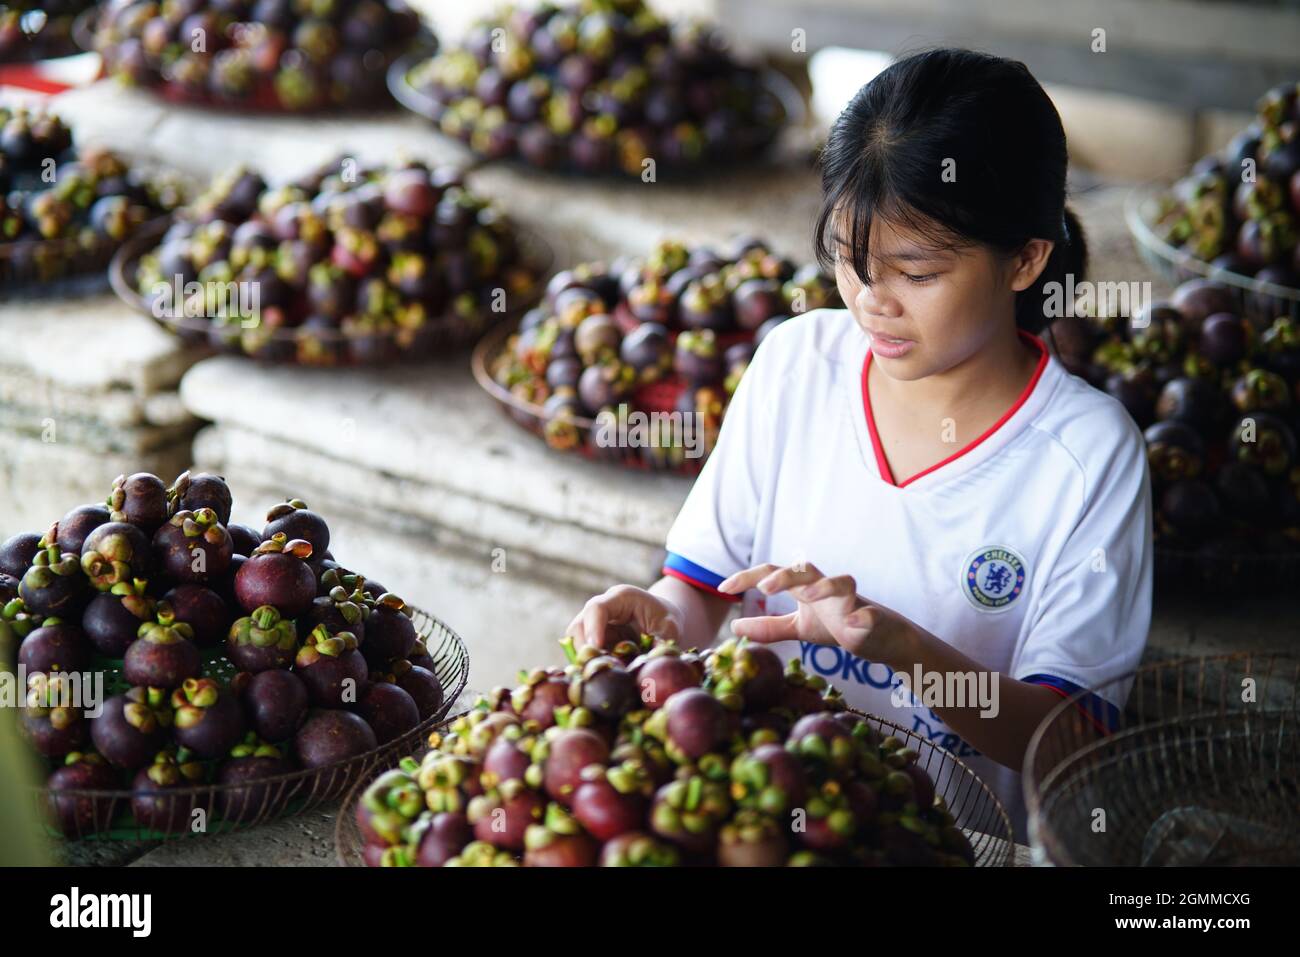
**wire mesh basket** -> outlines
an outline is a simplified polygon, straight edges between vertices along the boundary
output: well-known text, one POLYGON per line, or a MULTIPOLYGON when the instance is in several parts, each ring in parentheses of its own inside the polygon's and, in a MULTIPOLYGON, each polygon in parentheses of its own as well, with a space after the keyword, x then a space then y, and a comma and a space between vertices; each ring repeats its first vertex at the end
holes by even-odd
POLYGON ((1190 253, 1167 242, 1156 230, 1162 201, 1168 196, 1168 188, 1157 184, 1148 184, 1133 189, 1126 198, 1124 212, 1127 227, 1143 260, 1174 284, 1197 278, 1211 279, 1226 285, 1236 299, 1241 315, 1265 327, 1281 315, 1300 320, 1300 289, 1279 285, 1230 271, 1200 259, 1190 253))
MULTIPOLYGON (((82 839, 127 842, 147 842, 192 838, 246 829, 272 820, 297 814, 339 797, 358 780, 367 780, 374 769, 386 767, 420 744, 439 723, 445 720, 465 687, 469 670, 469 653, 462 638, 438 618, 412 606, 412 623, 434 661, 434 670, 445 695, 437 712, 403 735, 369 752, 320 768, 296 771, 236 784, 215 784, 186 788, 174 788, 153 793, 155 817, 185 823, 173 831, 160 831, 138 824, 131 813, 132 790, 110 790, 33 788, 33 794, 42 814, 55 814, 73 826, 62 831, 48 824, 48 834, 72 840, 82 839), (193 809, 202 809, 207 818, 202 831, 189 827, 193 809)), ((233 665, 216 655, 204 665, 205 675, 226 678, 233 674, 233 665)), ((110 669, 105 682, 111 691, 118 674, 110 669)))
MULTIPOLYGON (((1014 848, 1010 819, 997 797, 975 773, 954 754, 900 725, 881 717, 849 709, 877 731, 900 738, 904 747, 915 749, 919 755, 915 765, 926 771, 935 783, 935 793, 943 798, 958 827, 962 829, 971 843, 976 867, 998 867, 1014 865, 1014 848)), ((366 842, 356 818, 356 809, 367 787, 379 772, 396 765, 403 755, 390 754, 392 760, 387 767, 376 767, 371 775, 356 782, 347 796, 336 820, 335 831, 337 857, 341 866, 366 867, 366 842)), ((418 761, 430 750, 426 745, 412 754, 418 761)), ((445 725, 450 725, 459 715, 446 718, 445 725)))
POLYGON ((1116 732, 1099 738, 1076 707, 1087 691, 1063 700, 1035 732, 1026 755, 1024 782, 1030 835, 1036 862, 1060 865, 1119 866, 1296 865, 1300 857, 1300 660, 1290 655, 1245 653, 1156 662, 1091 691, 1122 700, 1129 683, 1133 684, 1116 732))

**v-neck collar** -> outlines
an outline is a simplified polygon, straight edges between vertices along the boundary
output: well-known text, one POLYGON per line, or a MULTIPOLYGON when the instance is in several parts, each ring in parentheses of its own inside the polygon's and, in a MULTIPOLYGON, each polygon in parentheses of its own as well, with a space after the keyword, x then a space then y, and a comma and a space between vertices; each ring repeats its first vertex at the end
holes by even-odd
POLYGON ((868 380, 872 354, 868 347, 863 363, 861 377, 861 392, 866 424, 880 476, 886 484, 899 488, 905 488, 923 477, 931 474, 970 453, 991 437, 1024 406, 1033 394, 1049 362, 1049 354, 1046 346, 1040 338, 1023 330, 1017 330, 1021 337, 1034 345, 1040 354, 1034 373, 1017 400, 983 433, 958 451, 901 482, 896 481, 885 456, 874 419, 869 392, 868 380))

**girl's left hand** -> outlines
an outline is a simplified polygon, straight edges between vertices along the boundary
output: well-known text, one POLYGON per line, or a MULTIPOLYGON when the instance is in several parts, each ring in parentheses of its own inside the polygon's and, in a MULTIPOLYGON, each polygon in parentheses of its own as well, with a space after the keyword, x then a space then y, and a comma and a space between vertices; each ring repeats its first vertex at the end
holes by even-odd
POLYGON ((811 564, 783 567, 768 563, 735 574, 718 585, 718 591, 729 594, 740 594, 752 587, 768 596, 786 592, 798 603, 797 610, 786 615, 743 618, 734 621, 732 627, 734 634, 761 643, 795 640, 840 647, 858 657, 893 666, 906 660, 916 626, 906 618, 859 595, 853 577, 845 575, 829 578, 811 564))

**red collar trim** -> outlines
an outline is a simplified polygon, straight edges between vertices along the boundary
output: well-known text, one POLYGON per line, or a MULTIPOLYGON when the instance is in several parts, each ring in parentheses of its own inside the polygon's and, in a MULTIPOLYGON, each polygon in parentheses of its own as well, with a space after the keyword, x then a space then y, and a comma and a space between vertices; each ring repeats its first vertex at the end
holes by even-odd
POLYGON ((886 459, 874 420, 868 388, 868 377, 872 354, 868 348, 863 366, 861 384, 864 410, 868 429, 878 468, 882 477, 888 484, 901 488, 939 469, 973 450, 992 435, 1022 407, 1032 394, 1046 367, 1049 358, 1047 348, 1040 338, 1023 330, 1017 330, 1020 336, 1039 348, 1040 355, 1035 371, 1022 393, 1011 407, 992 425, 982 434, 957 452, 901 482, 896 481, 886 459))

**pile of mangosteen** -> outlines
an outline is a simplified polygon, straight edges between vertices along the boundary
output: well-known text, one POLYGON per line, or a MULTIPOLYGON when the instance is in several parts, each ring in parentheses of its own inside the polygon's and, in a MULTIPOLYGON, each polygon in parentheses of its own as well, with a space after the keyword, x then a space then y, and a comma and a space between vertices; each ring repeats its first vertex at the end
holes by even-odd
POLYGON ((92 0, 6 0, 0 6, 0 63, 21 62, 62 56, 77 52, 73 38, 73 23, 79 13, 94 5, 92 0))
POLYGON ((1257 118, 1220 153, 1203 158, 1163 201, 1156 227, 1169 243, 1229 272, 1252 277, 1280 286, 1300 289, 1300 83, 1291 82, 1271 89, 1259 101, 1257 118))
POLYGON ((170 487, 150 473, 117 478, 105 502, 75 507, 44 533, 18 534, 0 546, 0 666, 28 682, 20 730, 49 768, 48 793, 51 818, 66 835, 79 837, 120 824, 129 810, 137 827, 168 833, 187 830, 195 808, 234 823, 256 823, 282 810, 311 781, 274 782, 291 771, 327 768, 371 752, 439 715, 444 695, 433 663, 401 598, 336 564, 330 555, 330 530, 322 517, 297 499, 272 507, 262 530, 230 522, 232 493, 216 475, 185 472, 170 487), (94 674, 102 675, 106 700, 91 702, 94 674), (70 681, 81 674, 92 677, 73 698, 70 681))
POLYGON ((440 52, 409 71, 406 82, 428 98, 438 128, 490 159, 516 155, 537 167, 643 175, 647 158, 664 167, 688 167, 753 156, 771 143, 786 118, 780 103, 765 87, 759 70, 737 62, 726 50, 726 42, 712 26, 691 22, 669 23, 641 0, 580 0, 574 3, 514 7, 473 27, 461 46, 440 52))
MULTIPOLYGON (((490 361, 493 380, 519 400, 541 409, 540 426, 549 445, 562 450, 583 447, 597 455, 608 452, 591 441, 587 420, 625 405, 630 410, 683 412, 703 430, 705 450, 712 448, 727 406, 759 342, 792 314, 840 304, 836 283, 813 265, 797 266, 754 237, 740 237, 721 253, 704 246, 690 248, 677 241, 661 241, 646 258, 583 264, 552 276, 543 303, 525 314, 518 331, 490 361)), ((680 436, 666 430, 660 441, 637 450, 651 467, 681 467, 685 461, 680 436)))
POLYGON ((102 57, 106 71, 133 86, 160 87, 168 97, 266 110, 303 111, 387 103, 386 72, 392 60, 411 47, 418 36, 427 46, 434 42, 404 0, 169 0, 110 0, 101 8, 93 44, 102 57))
POLYGON ((71 129, 57 115, 23 108, 0 107, 0 242, 6 249, 0 264, 0 278, 28 278, 59 275, 76 270, 79 258, 93 251, 117 246, 141 225, 169 211, 183 200, 180 183, 162 175, 147 175, 107 149, 76 147, 71 129), (42 241, 67 240, 59 244, 42 241))
POLYGON ((595 866, 973 865, 974 851, 912 748, 846 709, 838 692, 763 646, 732 638, 703 655, 623 629, 608 652, 563 641, 570 663, 566 668, 535 669, 514 689, 496 688, 472 709, 429 737, 429 751, 376 778, 352 810, 365 841, 363 857, 370 866, 595 866))
POLYGON ((185 320, 179 327, 218 348, 267 360, 319 365, 374 363, 427 354, 450 341, 465 340, 540 290, 539 277, 515 230, 496 205, 467 188, 458 170, 415 162, 377 167, 346 158, 327 163, 284 185, 271 186, 255 171, 237 167, 219 178, 195 202, 181 210, 156 247, 139 260, 135 284, 154 314, 185 320), (256 302, 229 294, 231 289, 257 291, 256 302))
POLYGON ((1300 421, 1300 323, 1285 315, 1268 323, 1258 318, 1242 319, 1238 292, 1224 284, 1199 278, 1179 285, 1169 300, 1151 303, 1128 319, 1075 316, 1055 322, 1052 329, 1064 365, 1119 400, 1145 433, 1156 512, 1155 533, 1157 543, 1172 551, 1197 554, 1208 560, 1207 569, 1250 556, 1300 554, 1300 459, 1295 442, 1300 421))

